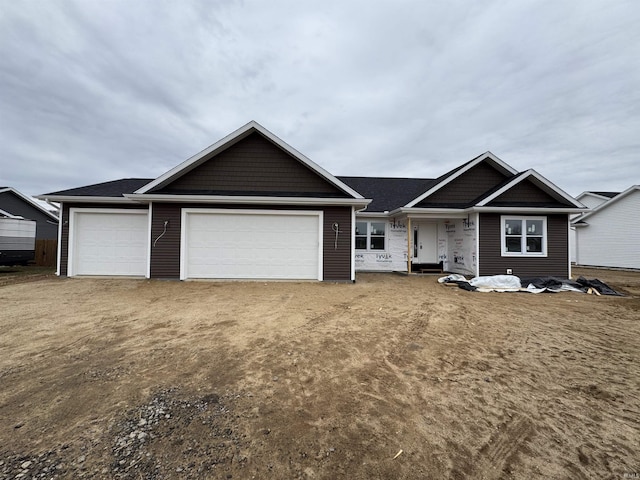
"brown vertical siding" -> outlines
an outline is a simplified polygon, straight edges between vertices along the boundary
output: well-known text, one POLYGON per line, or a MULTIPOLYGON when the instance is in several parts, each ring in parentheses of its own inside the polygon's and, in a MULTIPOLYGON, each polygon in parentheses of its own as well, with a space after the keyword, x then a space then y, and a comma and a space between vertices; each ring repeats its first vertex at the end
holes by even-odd
POLYGON ((418 207, 436 204, 465 204, 470 202, 506 180, 507 177, 491 166, 484 162, 479 164, 470 170, 454 180, 416 205, 418 207))
POLYGON ((306 193, 325 194, 333 196, 347 197, 345 194, 311 169, 258 133, 253 133, 222 152, 206 160, 201 164, 158 191, 168 192, 211 191, 248 192, 257 193, 261 192, 306 193))
POLYGON ((493 213, 485 213, 480 215, 479 226, 479 254, 480 276, 505 274, 507 268, 511 268, 514 275, 522 277, 551 276, 567 278, 569 274, 568 214, 557 214, 547 215, 547 256, 522 258, 516 257, 501 257, 501 227, 500 222, 501 214, 493 213))
POLYGON ((323 274, 324 280, 343 281, 351 281, 351 264, 352 260, 351 239, 352 234, 351 229, 352 225, 351 220, 351 207, 324 207, 324 214, 323 239, 323 274), (336 233, 333 229, 334 223, 338 223, 339 232, 336 246, 336 233))
POLYGON ((151 242, 150 249, 151 253, 150 274, 150 278, 156 278, 179 279, 180 275, 180 250, 181 228, 181 205, 173 204, 154 203, 152 206, 152 213, 151 242), (164 221, 168 222, 165 233, 164 221))

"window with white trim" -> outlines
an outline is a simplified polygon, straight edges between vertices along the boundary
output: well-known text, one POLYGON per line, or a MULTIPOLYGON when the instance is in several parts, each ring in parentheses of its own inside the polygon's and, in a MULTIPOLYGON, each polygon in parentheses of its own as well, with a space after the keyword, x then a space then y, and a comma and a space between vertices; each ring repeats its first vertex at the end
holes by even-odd
POLYGON ((512 216, 501 216, 501 236, 502 256, 547 256, 547 217, 512 216))
POLYGON ((374 221, 356 221, 355 244, 355 248, 358 250, 370 250, 374 251, 385 250, 386 240, 386 222, 374 221))

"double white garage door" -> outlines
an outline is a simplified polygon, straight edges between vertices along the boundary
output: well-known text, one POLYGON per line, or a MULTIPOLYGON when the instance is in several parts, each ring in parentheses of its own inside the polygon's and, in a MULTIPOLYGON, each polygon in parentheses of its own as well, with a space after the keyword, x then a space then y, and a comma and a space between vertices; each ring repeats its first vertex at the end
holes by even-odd
MULTIPOLYGON (((180 278, 279 279, 322 279, 322 212, 206 209, 182 209, 180 278)), ((149 215, 146 210, 125 211, 76 209, 71 211, 69 262, 69 275, 113 275, 146 276, 148 271, 149 247, 154 239, 150 239, 149 215)))

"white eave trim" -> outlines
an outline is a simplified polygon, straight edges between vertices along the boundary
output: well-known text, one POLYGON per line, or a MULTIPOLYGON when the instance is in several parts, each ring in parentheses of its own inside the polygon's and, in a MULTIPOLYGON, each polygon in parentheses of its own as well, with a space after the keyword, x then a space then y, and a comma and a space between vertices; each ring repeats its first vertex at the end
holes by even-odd
POLYGON ((390 212, 390 215, 406 215, 415 218, 421 217, 426 218, 464 218, 472 211, 469 209, 458 209, 436 208, 409 208, 403 207, 390 212))
POLYGON ((518 176, 491 195, 487 197, 477 204, 478 207, 483 207, 503 194, 518 184, 531 177, 534 178, 559 195, 565 200, 575 206, 575 208, 580 209, 583 211, 589 210, 585 206, 538 173, 535 170, 531 169, 518 176))
POLYGON ((278 146, 293 156, 308 167, 323 177, 329 182, 341 190, 357 199, 363 198, 360 194, 319 166, 304 155, 259 124, 255 121, 251 121, 200 152, 191 157, 159 177, 133 193, 139 194, 143 194, 159 186, 166 184, 177 175, 198 163, 203 157, 214 154, 227 148, 229 143, 241 138, 252 130, 257 131, 278 146))
POLYGON ((214 204, 248 204, 271 205, 324 205, 347 206, 364 207, 372 201, 371 199, 357 198, 329 198, 307 197, 285 197, 263 196, 222 196, 200 195, 173 195, 151 194, 125 194, 126 199, 129 199, 132 203, 147 202, 164 202, 187 203, 214 204))
POLYGON ((124 197, 111 197, 89 196, 71 196, 41 195, 34 197, 40 200, 47 201, 71 203, 113 203, 132 204, 139 203, 124 197))
POLYGON ((415 199, 408 203, 405 207, 410 208, 414 206, 440 189, 465 173, 485 160, 489 159, 515 176, 518 172, 489 151, 477 157, 462 168, 441 182, 435 185, 430 189, 415 199))
POLYGON ((356 211, 356 216, 361 217, 368 217, 385 218, 390 216, 390 212, 369 212, 365 210, 361 210, 363 211, 356 211))
POLYGON ((487 207, 476 206, 467 210, 477 212, 488 213, 492 212, 496 213, 533 214, 567 214, 584 212, 587 209, 581 208, 559 207, 558 208, 548 207, 513 207, 509 206, 503 207, 487 207))
POLYGON ((358 216, 375 217, 411 216, 413 218, 465 218, 471 213, 481 212, 484 213, 503 213, 526 214, 558 214, 581 213, 585 211, 585 208, 579 208, 561 207, 557 208, 549 207, 520 207, 516 206, 494 207, 485 207, 473 206, 462 209, 438 208, 402 207, 389 212, 356 212, 358 216))

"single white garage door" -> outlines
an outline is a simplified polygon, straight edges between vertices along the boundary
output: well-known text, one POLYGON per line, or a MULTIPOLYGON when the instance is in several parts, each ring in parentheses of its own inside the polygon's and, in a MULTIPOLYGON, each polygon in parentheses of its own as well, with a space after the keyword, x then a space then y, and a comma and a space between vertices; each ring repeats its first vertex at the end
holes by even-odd
POLYGON ((148 234, 148 212, 144 210, 122 210, 118 211, 108 210, 71 210, 71 243, 73 250, 69 252, 70 264, 69 263, 70 275, 104 275, 145 276, 147 271, 148 234))
POLYGON ((183 263, 182 278, 275 279, 322 279, 321 264, 321 233, 322 212, 233 210, 195 210, 183 209, 183 263))

